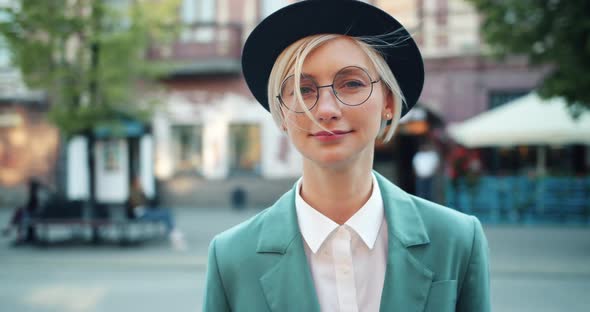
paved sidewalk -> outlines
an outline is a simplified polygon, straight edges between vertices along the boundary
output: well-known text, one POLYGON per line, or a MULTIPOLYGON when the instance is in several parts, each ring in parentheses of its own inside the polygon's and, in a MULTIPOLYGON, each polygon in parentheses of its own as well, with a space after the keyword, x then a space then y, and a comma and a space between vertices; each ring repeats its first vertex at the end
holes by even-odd
MULTIPOLYGON (((52 311, 67 312, 140 311, 144 312, 169 311, 200 311, 206 266, 207 247, 212 237, 217 233, 252 216, 259 211, 254 209, 238 212, 229 209, 181 208, 175 210, 177 224, 185 233, 189 249, 184 252, 173 251, 166 240, 137 246, 123 247, 115 245, 53 246, 48 248, 25 246, 15 248, 5 239, 0 240, 0 311, 39 312, 52 311)), ((492 293, 494 311, 508 312, 579 311, 590 311, 590 297, 587 292, 590 287, 590 227, 552 226, 532 226, 526 227, 494 225, 483 225, 491 247, 492 293)), ((0 209, 0 226, 4 225, 8 218, 9 210, 0 209)))

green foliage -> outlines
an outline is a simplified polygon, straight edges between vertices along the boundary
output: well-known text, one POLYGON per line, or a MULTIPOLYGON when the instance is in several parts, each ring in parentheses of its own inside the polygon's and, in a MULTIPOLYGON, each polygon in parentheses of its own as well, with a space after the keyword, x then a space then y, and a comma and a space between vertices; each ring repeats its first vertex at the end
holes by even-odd
POLYGON ((547 76, 539 90, 540 95, 544 97, 563 96, 569 103, 572 114, 576 116, 590 107, 590 1, 580 0, 468 0, 474 4, 483 17, 482 26, 483 35, 495 54, 503 56, 509 54, 520 54, 527 55, 533 64, 552 64, 552 72, 547 76))
POLYGON ((150 43, 171 40, 177 34, 176 19, 180 0, 58 0, 44 1, 14 0, 14 6, 0 9, 0 30, 1 42, 11 53, 11 63, 21 70, 25 82, 30 88, 45 90, 51 106, 50 117, 67 136, 114 120, 123 114, 144 120, 148 119, 153 106, 139 96, 148 88, 153 91, 156 78, 166 72, 166 68, 156 68, 144 57, 150 43))

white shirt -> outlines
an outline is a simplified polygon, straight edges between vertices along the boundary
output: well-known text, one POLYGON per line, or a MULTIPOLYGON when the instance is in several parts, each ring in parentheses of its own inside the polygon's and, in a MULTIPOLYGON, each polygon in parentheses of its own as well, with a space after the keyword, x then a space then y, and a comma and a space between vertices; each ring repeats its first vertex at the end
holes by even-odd
POLYGON ((296 209, 299 227, 305 243, 305 252, 311 271, 321 311, 325 312, 338 311, 342 312, 357 311, 379 311, 382 291, 384 282, 387 258, 387 225, 384 217, 383 202, 376 178, 373 173, 373 182, 372 193, 369 199, 360 210, 341 226, 317 211, 304 201, 300 195, 302 178, 297 182, 296 209))
POLYGON ((433 149, 428 151, 420 151, 416 153, 413 159, 413 165, 416 175, 421 178, 427 178, 433 176, 436 172, 439 162, 439 158, 437 153, 433 149))

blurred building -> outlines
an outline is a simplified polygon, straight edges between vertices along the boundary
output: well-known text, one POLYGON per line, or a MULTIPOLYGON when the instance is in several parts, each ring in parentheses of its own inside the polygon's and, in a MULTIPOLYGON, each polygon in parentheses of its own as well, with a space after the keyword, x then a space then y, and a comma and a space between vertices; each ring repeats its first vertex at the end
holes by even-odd
MULTIPOLYGON (((182 0, 178 19, 184 26, 177 40, 167 44, 155 43, 147 52, 152 62, 172 65, 172 69, 162 81, 165 91, 163 95, 146 93, 146 98, 161 97, 163 103, 154 117, 152 130, 155 150, 154 170, 159 182, 157 189, 164 203, 177 206, 224 206, 230 204, 231 194, 238 189, 246 190, 248 204, 261 206, 269 204, 292 184, 301 173, 301 157, 283 134, 279 131, 271 118, 251 95, 241 75, 240 55, 245 38, 261 19, 294 0, 182 0)), ((479 15, 466 0, 373 0, 367 1, 384 9, 401 21, 410 31, 418 43, 425 59, 426 81, 418 106, 399 129, 397 138, 387 145, 377 145, 375 168, 409 191, 413 192, 414 178, 411 168, 411 159, 423 141, 444 139, 444 125, 449 122, 461 121, 527 93, 537 85, 545 73, 544 68, 532 68, 524 58, 514 57, 499 61, 488 58, 479 30, 479 15)), ((14 117, 43 111, 43 105, 28 105, 41 102, 2 100, 0 116, 0 166, 16 166, 15 157, 22 161, 23 151, 7 153, 8 137, 17 137, 16 142, 24 142, 14 133, 16 124, 23 125, 29 117, 14 117)), ((42 132, 55 138, 43 142, 57 142, 42 157, 55 159, 58 134, 53 130, 42 132)), ((13 92, 19 89, 9 84, 16 80, 6 78, 0 87, 13 92)), ((54 166, 51 161, 33 161, 37 165, 54 166)), ((31 173, 13 174, 19 178, 18 183, 31 173)), ((6 94, 5 99, 15 99, 12 95, 6 94)))
MULTIPOLYGON (((410 116, 412 121, 400 128, 396 141, 388 147, 382 147, 379 153, 394 155, 395 163, 394 167, 396 182, 405 189, 413 193, 415 177, 411 169, 411 160, 421 144, 428 141, 435 141, 441 154, 449 154, 448 143, 444 130, 447 123, 461 121, 503 104, 528 93, 536 87, 547 72, 547 68, 530 66, 526 58, 514 56, 501 60, 492 58, 479 30, 480 17, 474 7, 467 0, 401 0, 397 1, 377 0, 374 4, 389 12, 408 28, 419 45, 425 61, 425 84, 418 105, 428 114, 420 113, 418 115, 429 116, 428 120, 410 116)), ((438 184, 439 200, 442 200, 445 167, 441 165, 438 184)))
MULTIPOLYGON (((227 201, 232 190, 239 188, 250 190, 249 194, 259 194, 261 190, 269 196, 252 201, 267 204, 293 182, 300 174, 300 156, 274 124, 270 115, 265 112, 249 93, 240 72, 240 52, 245 39, 253 27, 264 17, 293 1, 259 0, 183 0, 180 19, 185 27, 177 41, 168 45, 156 45, 148 52, 153 61, 175 64, 175 68, 163 82, 167 89, 165 104, 154 120, 154 132, 156 148, 156 174, 160 179, 163 198, 172 204, 216 205, 227 201)), ((474 8, 464 0, 401 0, 397 1, 375 0, 369 2, 382 8, 400 20, 411 32, 420 46, 425 59, 426 81, 420 104, 420 112, 409 118, 399 131, 398 139, 385 146, 378 146, 375 167, 397 182, 408 191, 413 191, 414 178, 410 163, 420 144, 444 128, 445 123, 463 120, 529 92, 538 84, 544 73, 542 69, 531 68, 525 60, 517 57, 502 61, 494 61, 488 57, 478 29, 479 17, 474 8)))
POLYGON ((447 122, 460 121, 502 104, 509 100, 523 95, 535 88, 544 76, 546 69, 531 67, 525 58, 511 57, 504 60, 495 60, 491 58, 479 30, 480 17, 473 6, 467 0, 406 0, 392 1, 380 0, 375 3, 395 16, 410 30, 418 43, 425 59, 426 80, 420 102, 443 118, 447 122))
POLYGON ((9 64, 7 51, 0 51, 0 207, 17 205, 23 202, 26 194, 24 185, 29 178, 36 178, 46 182, 51 182, 55 178, 53 169, 56 163, 59 144, 59 131, 46 120, 46 115, 48 108, 47 104, 43 99, 42 93, 33 91, 26 88, 18 71, 9 64))
POLYGON ((45 120, 47 106, 35 96, 25 97, 17 97, 13 95, 1 94, 0 99, 0 185, 11 186, 22 183, 29 177, 38 177, 49 178, 57 154, 58 131, 45 120))
MULTIPOLYGON (((540 220, 555 216, 559 220, 565 220, 570 217, 577 218, 590 215, 588 208, 588 171, 590 167, 588 147, 580 144, 518 144, 499 146, 490 145, 482 148, 467 150, 449 145, 444 135, 437 138, 436 132, 425 130, 426 138, 439 140, 439 150, 446 156, 445 168, 440 168, 439 194, 449 206, 479 214, 483 219, 523 220, 529 217, 540 220), (535 167, 547 166, 541 175, 535 167)), ((419 101, 421 106, 440 118, 443 123, 460 122, 515 100, 534 90, 550 70, 548 66, 532 67, 525 57, 511 56, 500 60, 492 58, 479 30, 480 16, 467 0, 412 0, 392 1, 382 0, 375 3, 400 19, 402 23, 412 30, 425 59, 425 86, 419 101)), ((410 157, 406 154, 415 152, 416 137, 425 136, 417 131, 407 131, 405 136, 403 126, 397 141, 405 142, 403 147, 393 147, 398 150, 399 185, 411 191, 411 175, 408 170, 410 157)))
POLYGON ((153 62, 161 62, 174 67, 162 82, 165 86, 164 104, 154 118, 154 134, 156 150, 155 173, 161 182, 159 190, 164 202, 172 205, 203 206, 222 206, 230 204, 230 195, 239 189, 246 191, 248 205, 266 205, 291 186, 295 179, 300 173, 300 157, 288 141, 287 137, 278 130, 272 119, 251 95, 241 75, 241 49, 248 34, 262 18, 290 2, 273 0, 183 0, 180 15, 183 28, 178 39, 170 44, 153 46, 148 53, 153 62))

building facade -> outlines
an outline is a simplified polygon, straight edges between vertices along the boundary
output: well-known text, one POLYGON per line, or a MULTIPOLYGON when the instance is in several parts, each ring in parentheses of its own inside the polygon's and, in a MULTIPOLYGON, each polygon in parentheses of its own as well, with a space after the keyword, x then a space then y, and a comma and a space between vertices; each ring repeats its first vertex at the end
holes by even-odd
MULTIPOLYGON (((274 124, 270 114, 266 113, 250 94, 240 73, 240 52, 245 38, 261 18, 294 1, 258 0, 182 0, 181 19, 187 27, 177 42, 168 47, 156 46, 151 53, 154 61, 174 61, 180 65, 163 82, 166 88, 165 104, 154 120, 154 131, 156 150, 156 174, 160 179, 165 198, 187 198, 182 204, 197 203, 214 189, 225 189, 218 196, 227 199, 233 189, 254 184, 280 185, 283 192, 300 174, 301 157, 274 124), (185 185, 198 184, 206 180, 212 189, 204 187, 202 195, 196 195, 185 185)), ((424 89, 419 102, 422 108, 442 123, 456 122, 471 117, 530 91, 539 83, 545 73, 543 69, 531 68, 525 59, 516 57, 501 61, 489 58, 479 32, 480 19, 474 8, 465 0, 401 0, 397 1, 375 0, 369 2, 389 12, 407 27, 419 45, 425 60, 426 79, 424 89)), ((375 166, 409 191, 413 191, 413 174, 408 167, 412 155, 418 148, 419 138, 428 134, 428 130, 418 131, 401 127, 397 141, 378 148, 375 166), (401 155, 400 150, 406 150, 409 155, 401 155)), ((216 202, 207 200, 205 204, 216 202)))
MULTIPOLYGON (((172 205, 202 206, 231 204, 231 193, 240 188, 260 197, 251 199, 252 205, 265 205, 289 187, 301 173, 301 157, 271 118, 251 95, 241 75, 240 55, 243 44, 249 33, 261 19, 294 0, 182 0, 178 18, 184 27, 176 41, 165 44, 154 44, 147 53, 152 62, 172 65, 171 70, 161 82, 164 89, 145 94, 147 100, 157 98, 161 104, 153 119, 154 172, 159 181, 157 189, 165 203, 172 205)), ((546 69, 530 67, 525 59, 515 57, 500 61, 489 58, 479 32, 480 19, 474 8, 465 0, 373 0, 367 1, 389 12, 405 25, 418 43, 425 59, 425 85, 419 102, 421 113, 407 119, 435 118, 444 129, 444 124, 464 120, 533 90, 544 76, 546 69)), ((429 134, 429 128, 420 123, 410 123, 398 130, 398 137, 389 144, 377 146, 375 167, 407 190, 412 191, 412 173, 408 162, 418 147, 418 138, 429 134)), ((23 111, 5 103, 0 120, 1 137, 14 137, 14 127, 1 126, 29 118, 15 117, 16 110, 23 111)), ((56 129, 42 133, 54 133, 48 142, 56 142, 45 157, 56 158, 58 135, 56 129)), ((4 148, 0 153, 0 165, 7 163, 8 155, 17 155, 4 148)), ((0 88, 14 91, 15 87, 10 85, 12 79, 4 79, 0 88)), ((21 180, 32 173, 18 173, 21 180)), ((40 162, 52 167, 54 162, 44 161, 40 162)))
POLYGON ((530 66, 524 57, 512 57, 502 60, 496 60, 491 57, 479 31, 480 18, 474 7, 467 0, 414 0, 390 1, 382 0, 375 3, 398 18, 411 32, 419 45, 425 61, 425 85, 420 99, 420 103, 439 115, 445 122, 456 122, 464 120, 529 92, 537 86, 547 72, 547 67, 535 68, 530 66))
POLYGON ((155 173, 158 178, 163 201, 171 205, 204 206, 217 206, 231 204, 231 194, 240 188, 251 194, 247 201, 252 205, 263 205, 290 186, 301 170, 300 156, 283 133, 279 131, 272 118, 252 97, 242 77, 240 60, 243 43, 249 33, 263 17, 291 2, 272 0, 182 0, 181 19, 184 26, 178 41, 166 46, 156 45, 148 52, 152 61, 174 64, 170 74, 161 82, 165 88, 159 111, 155 114, 153 126, 156 152, 155 173))
POLYGON ((0 50, 0 207, 12 207, 22 204, 26 196, 26 190, 25 186, 28 180, 34 178, 46 183, 52 183, 55 179, 55 167, 58 155, 59 143, 59 131, 47 121, 47 115, 48 107, 41 92, 29 90, 23 82, 19 71, 10 65, 7 51, 0 50))

